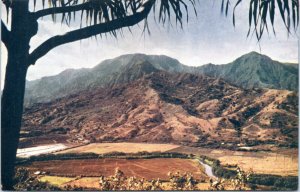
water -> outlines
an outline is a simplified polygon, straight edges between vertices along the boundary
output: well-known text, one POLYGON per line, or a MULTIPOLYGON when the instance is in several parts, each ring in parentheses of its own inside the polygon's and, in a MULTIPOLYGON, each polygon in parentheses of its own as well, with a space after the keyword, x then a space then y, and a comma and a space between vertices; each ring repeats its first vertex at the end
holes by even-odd
POLYGON ((199 161, 201 165, 203 165, 205 169, 205 173, 210 177, 214 179, 217 179, 217 177, 213 174, 212 167, 200 161, 199 161))

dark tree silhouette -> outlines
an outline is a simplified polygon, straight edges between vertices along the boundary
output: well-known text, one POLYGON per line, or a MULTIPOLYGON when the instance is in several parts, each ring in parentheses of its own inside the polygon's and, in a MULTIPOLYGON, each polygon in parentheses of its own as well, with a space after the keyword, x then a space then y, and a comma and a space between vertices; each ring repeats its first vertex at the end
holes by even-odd
MULTIPOLYGON (((8 190, 12 189, 14 169, 14 165, 18 143, 22 117, 26 75, 28 67, 35 64, 37 60, 45 55, 54 48, 61 45, 90 37, 107 33, 117 37, 118 32, 122 32, 122 28, 134 26, 144 20, 144 30, 148 30, 147 18, 151 10, 158 14, 159 22, 163 23, 170 22, 172 16, 181 28, 184 19, 188 17, 189 9, 194 9, 195 13, 195 0, 47 0, 6 0, 2 0, 7 12, 7 22, 11 26, 10 31, 1 19, 1 39, 8 51, 8 56, 4 86, 2 94, 1 117, 1 169, 2 186, 4 190, 8 190), (30 39, 38 33, 38 19, 50 16, 55 21, 59 14, 62 22, 68 25, 75 17, 77 12, 82 13, 80 18, 81 24, 80 28, 69 32, 63 35, 54 36, 43 42, 30 53, 30 39), (37 2, 41 2, 43 6, 40 10, 29 11, 29 3, 33 3, 35 9, 37 2), (85 20, 85 26, 83 20, 85 20)), ((292 20, 295 29, 299 21, 299 0, 235 0, 235 5, 234 9, 242 2, 246 2, 250 3, 249 14, 249 33, 253 26, 258 41, 264 32, 264 28, 268 30, 267 20, 268 16, 272 26, 274 26, 275 8, 276 3, 281 16, 289 33, 290 31, 290 20, 292 20)), ((230 4, 230 0, 222 0, 222 9, 227 15, 230 4)), ((233 23, 235 26, 235 18, 233 14, 233 23)))

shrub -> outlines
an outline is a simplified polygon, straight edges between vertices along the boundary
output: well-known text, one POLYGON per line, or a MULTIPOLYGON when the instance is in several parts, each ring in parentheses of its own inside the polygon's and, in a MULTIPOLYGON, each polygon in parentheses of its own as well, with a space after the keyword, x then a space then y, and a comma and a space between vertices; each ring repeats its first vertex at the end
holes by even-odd
POLYGON ((40 182, 36 177, 30 175, 28 170, 24 168, 18 168, 16 171, 16 173, 14 179, 14 184, 13 188, 16 190, 21 191, 34 191, 32 190, 41 191, 47 191, 52 190, 57 191, 61 190, 60 188, 49 184, 49 183, 40 182))
POLYGON ((262 175, 254 174, 249 181, 249 183, 254 184, 270 186, 274 186, 277 188, 275 189, 284 190, 296 190, 298 187, 298 177, 296 176, 291 176, 285 177, 273 175, 262 175))

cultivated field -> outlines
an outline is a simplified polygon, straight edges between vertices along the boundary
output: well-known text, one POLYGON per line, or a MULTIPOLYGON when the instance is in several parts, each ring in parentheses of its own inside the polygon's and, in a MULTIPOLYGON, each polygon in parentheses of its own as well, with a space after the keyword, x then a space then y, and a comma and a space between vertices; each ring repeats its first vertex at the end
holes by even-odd
POLYGON ((110 152, 114 152, 135 153, 144 151, 151 152, 165 152, 179 147, 179 145, 169 144, 161 144, 141 143, 93 143, 87 145, 70 149, 65 150, 57 153, 86 153, 90 152, 98 154, 108 153, 110 152))
POLYGON ((255 173, 260 174, 270 174, 284 176, 297 176, 298 174, 298 158, 288 157, 287 157, 283 155, 269 154, 265 154, 267 155, 262 158, 252 157, 235 156, 229 157, 231 156, 226 156, 219 158, 223 165, 230 164, 230 165, 237 164, 244 170, 247 171, 253 170, 255 173))
POLYGON ((162 152, 166 152, 166 151, 200 155, 205 155, 212 158, 219 159, 222 165, 236 165, 240 166, 243 170, 248 171, 252 170, 256 173, 261 174, 268 174, 284 176, 298 176, 298 149, 289 149, 278 151, 277 153, 273 152, 257 152, 235 151, 228 150, 224 149, 220 149, 198 148, 182 146, 170 144, 159 144, 137 143, 94 143, 87 145, 83 146, 65 150, 56 153, 84 153, 91 152, 95 153, 100 154, 118 151, 119 152, 130 153, 134 153, 143 151, 152 152, 158 151, 162 152))
POLYGON ((204 172, 203 168, 199 163, 194 160, 185 159, 169 158, 156 158, 154 159, 131 159, 133 160, 125 159, 96 159, 74 160, 63 160, 41 161, 34 162, 30 165, 27 165, 28 168, 33 171, 40 171, 47 172, 48 175, 63 176, 73 177, 80 176, 91 177, 108 176, 113 175, 115 170, 117 167, 124 172, 125 176, 134 176, 138 178, 144 178, 148 180, 160 178, 161 179, 168 179, 168 171, 176 172, 178 171, 182 173, 187 172, 192 173, 196 179, 205 178, 207 177, 204 172))

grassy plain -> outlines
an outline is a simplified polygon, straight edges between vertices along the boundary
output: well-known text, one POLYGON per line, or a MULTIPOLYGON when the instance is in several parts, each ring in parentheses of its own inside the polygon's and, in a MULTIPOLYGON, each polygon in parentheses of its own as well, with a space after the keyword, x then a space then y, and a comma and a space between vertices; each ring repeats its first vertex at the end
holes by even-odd
POLYGON ((74 148, 71 149, 58 152, 59 154, 64 153, 86 153, 90 152, 98 154, 100 154, 118 151, 118 152, 131 153, 135 153, 143 151, 152 152, 163 152, 171 150, 180 147, 179 145, 169 144, 161 144, 141 143, 129 143, 123 142, 125 143, 94 143, 74 148))
POLYGON ((253 157, 233 156, 228 156, 220 157, 219 159, 223 165, 230 164, 230 165, 237 164, 244 170, 247 171, 253 170, 255 173, 260 174, 268 174, 284 176, 297 176, 298 174, 298 158, 294 158, 288 157, 281 155, 271 154, 269 154, 262 158, 253 157))

